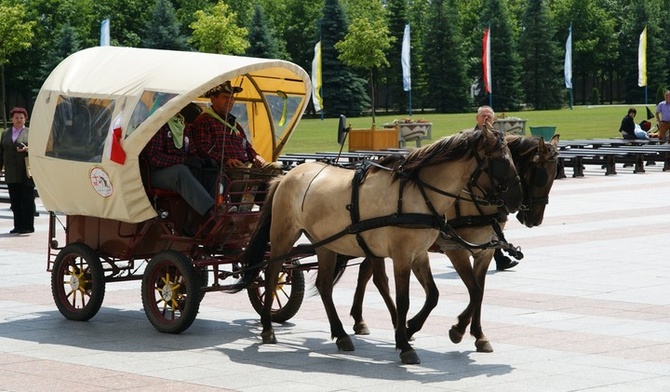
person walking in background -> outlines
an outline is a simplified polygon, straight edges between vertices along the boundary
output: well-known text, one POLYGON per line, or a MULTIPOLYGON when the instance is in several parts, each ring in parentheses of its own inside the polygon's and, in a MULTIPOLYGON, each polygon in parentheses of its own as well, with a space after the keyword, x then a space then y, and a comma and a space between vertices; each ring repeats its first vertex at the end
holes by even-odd
POLYGON ((670 90, 666 90, 664 93, 664 101, 662 101, 657 105, 655 117, 656 116, 659 140, 659 143, 665 143, 667 140, 668 131, 670 130, 670 90))
MULTIPOLYGON (((491 128, 493 125, 495 114, 491 107, 486 105, 478 108, 476 119, 476 124, 475 129, 480 130, 484 128, 487 123, 491 128)), ((510 269, 519 264, 519 262, 510 258, 503 253, 501 249, 495 249, 494 256, 496 263, 496 269, 499 271, 510 269)))
POLYGON ((0 170, 4 170, 10 198, 10 203, 14 220, 14 227, 9 233, 16 234, 34 233, 35 198, 34 183, 28 172, 27 162, 28 154, 28 128, 24 126, 28 118, 28 113, 26 109, 21 107, 16 107, 11 110, 10 115, 12 122, 12 127, 5 130, 0 138, 0 170))

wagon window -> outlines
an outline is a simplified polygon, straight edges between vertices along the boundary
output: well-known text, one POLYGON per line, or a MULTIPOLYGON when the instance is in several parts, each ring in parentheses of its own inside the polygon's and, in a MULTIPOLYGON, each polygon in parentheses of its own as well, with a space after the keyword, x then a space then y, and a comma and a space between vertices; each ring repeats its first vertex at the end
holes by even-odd
POLYGON ((152 114, 158 109, 164 105, 177 95, 175 94, 152 91, 145 91, 138 102, 133 111, 129 124, 126 136, 130 135, 137 128, 152 114))
POLYGON ((287 126, 292 120, 300 106, 303 96, 297 96, 285 95, 284 97, 266 92, 266 98, 271 111, 275 129, 275 133, 278 138, 281 134, 282 135, 287 126))
POLYGON ((106 138, 110 127, 112 113, 114 109, 114 101, 106 99, 83 98, 59 96, 50 133, 49 140, 45 154, 57 158, 85 162, 101 162, 106 138))

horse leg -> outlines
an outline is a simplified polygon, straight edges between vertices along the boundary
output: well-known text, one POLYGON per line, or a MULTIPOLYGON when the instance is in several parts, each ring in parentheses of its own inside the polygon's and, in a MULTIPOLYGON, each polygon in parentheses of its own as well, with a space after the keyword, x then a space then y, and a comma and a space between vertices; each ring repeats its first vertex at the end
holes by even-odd
POLYGON ((372 268, 372 264, 369 258, 365 258, 363 262, 360 265, 354 297, 350 314, 354 320, 354 333, 358 335, 369 335, 370 332, 362 316, 362 309, 364 298, 366 285, 372 276, 373 273, 372 268))
POLYGON ((481 311, 485 285, 486 274, 490 264, 493 254, 492 250, 491 251, 483 252, 474 258, 474 274, 480 293, 478 298, 478 302, 474 305, 474 310, 472 316, 471 329, 470 333, 476 339, 475 344, 477 352, 493 352, 493 348, 488 339, 483 333, 481 325, 481 311))
POLYGON ((316 286, 322 299, 327 316, 330 324, 331 332, 331 338, 336 339, 336 344, 339 351, 354 351, 353 343, 351 339, 345 331, 334 304, 332 296, 334 283, 334 275, 337 259, 337 254, 324 248, 316 250, 318 262, 318 270, 316 282, 316 286))
POLYGON ((428 272, 427 280, 429 291, 435 290, 435 294, 434 298, 427 298, 424 306, 421 311, 425 313, 421 316, 426 318, 437 302, 437 289, 430 273, 428 252, 424 252, 413 260, 407 256, 403 259, 393 257, 394 275, 396 286, 396 292, 397 314, 395 334, 396 348, 401 350, 400 357, 403 364, 420 364, 420 359, 409 343, 407 325, 407 315, 409 308, 409 285, 411 269, 410 265, 414 263, 418 265, 425 265, 427 269, 421 268, 417 270, 423 273, 428 272))
POLYGON ((467 306, 457 319, 457 323, 452 326, 449 332, 450 340, 454 343, 460 343, 471 320, 476 306, 481 303, 482 293, 475 276, 474 270, 470 260, 469 252, 462 250, 451 250, 446 253, 455 269, 468 290, 469 296, 469 302, 467 306))
POLYGON ((411 339, 413 335, 421 329, 431 311, 437 306, 439 295, 439 291, 434 281, 429 263, 421 264, 416 263, 412 265, 412 270, 426 293, 426 300, 421 310, 411 319, 407 322, 407 334, 409 339, 411 339))
POLYGON ((362 316, 362 309, 365 290, 368 281, 372 277, 373 281, 384 301, 391 316, 394 327, 396 326, 396 307, 390 294, 390 290, 385 269, 384 258, 376 258, 367 258, 360 264, 356 290, 350 314, 354 319, 354 328, 355 334, 362 335, 369 335, 369 330, 362 316))
POLYGON ((272 325, 271 314, 275 290, 278 283, 278 279, 281 268, 281 263, 271 263, 266 268, 264 273, 265 277, 265 291, 264 306, 261 315, 262 333, 261 331, 262 342, 265 344, 276 344, 277 340, 272 325))

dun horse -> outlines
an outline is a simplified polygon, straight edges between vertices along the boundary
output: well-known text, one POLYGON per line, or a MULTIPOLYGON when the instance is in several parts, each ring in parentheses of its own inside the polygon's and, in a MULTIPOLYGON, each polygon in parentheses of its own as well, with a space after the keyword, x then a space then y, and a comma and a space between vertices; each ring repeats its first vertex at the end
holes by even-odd
POLYGON ((304 163, 272 184, 257 227, 242 258, 248 265, 236 288, 241 289, 250 284, 265 266, 265 300, 261 318, 263 343, 276 343, 271 317, 272 298, 282 261, 292 250, 295 243, 303 233, 312 243, 317 256, 318 270, 316 285, 325 307, 333 336, 339 350, 352 351, 354 347, 337 314, 332 295, 337 255, 389 257, 393 260, 397 307, 395 341, 403 363, 412 364, 421 362, 408 341, 407 325, 421 325, 438 302, 438 291, 430 271, 428 249, 435 241, 440 231, 445 229, 445 215, 467 183, 475 183, 485 191, 496 193, 501 200, 497 204, 504 204, 516 211, 521 201, 520 181, 504 138, 496 130, 486 129, 482 131, 469 131, 458 134, 413 151, 405 159, 399 156, 389 160, 386 167, 377 167, 366 172, 350 170, 322 163, 304 163), (413 271, 426 290, 426 301, 416 316, 408 321, 410 271, 413 271), (270 240, 270 262, 262 262, 270 240))
MULTIPOLYGON (((506 139, 520 177, 523 191, 523 201, 516 218, 527 227, 533 227, 541 224, 551 188, 557 173, 558 135, 554 136, 548 145, 540 137, 524 138, 510 134, 506 139)), ((486 274, 494 252, 494 247, 486 247, 482 249, 469 249, 439 236, 435 245, 442 252, 446 253, 468 290, 470 299, 468 306, 458 317, 458 323, 452 326, 449 333, 450 339, 455 343, 460 343, 468 325, 471 325, 470 334, 476 338, 475 345, 478 352, 492 352, 493 348, 481 329, 481 308, 484 292, 486 274), (469 261, 473 256, 473 264, 469 261)), ((483 206, 475 199, 471 202, 460 199, 447 211, 447 222, 463 240, 469 243, 480 244, 488 241, 493 236, 500 237, 507 218, 507 213, 499 211, 493 206, 483 206)), ((382 258, 366 258, 360 267, 357 286, 350 315, 354 318, 354 330, 356 334, 370 334, 362 315, 362 306, 366 283, 372 278, 390 311, 394 325, 396 321, 395 306, 389 292, 388 280, 382 258)), ((340 263, 341 268, 347 263, 340 263)))

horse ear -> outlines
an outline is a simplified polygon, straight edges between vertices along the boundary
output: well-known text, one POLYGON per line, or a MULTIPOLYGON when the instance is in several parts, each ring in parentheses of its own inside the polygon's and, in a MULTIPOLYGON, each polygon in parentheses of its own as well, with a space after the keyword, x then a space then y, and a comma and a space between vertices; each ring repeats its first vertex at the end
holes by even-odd
POLYGON ((555 134, 550 140, 550 145, 551 143, 554 147, 558 148, 559 138, 560 140, 560 134, 555 134))

